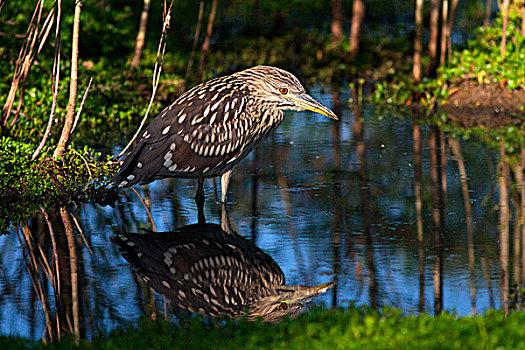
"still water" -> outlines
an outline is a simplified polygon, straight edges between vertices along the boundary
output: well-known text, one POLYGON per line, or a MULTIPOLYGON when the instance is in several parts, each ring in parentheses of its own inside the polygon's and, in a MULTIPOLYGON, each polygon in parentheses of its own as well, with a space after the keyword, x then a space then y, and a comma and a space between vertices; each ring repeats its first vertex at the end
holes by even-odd
MULTIPOLYGON (((414 123, 411 115, 390 111, 380 111, 374 106, 348 104, 349 90, 333 90, 318 87, 309 91, 313 97, 336 112, 342 121, 336 122, 312 113, 289 113, 280 128, 236 168, 231 181, 227 207, 231 223, 240 234, 268 254, 283 271, 287 284, 320 285, 337 279, 337 284, 311 302, 328 306, 365 305, 380 309, 387 306, 399 308, 406 314, 434 313, 446 310, 463 316, 511 305, 512 291, 505 287, 520 278, 520 237, 510 226, 510 236, 500 240, 498 168, 499 153, 475 139, 455 139, 428 125, 414 123)), ((130 188, 121 192, 119 201, 112 207, 84 204, 70 208, 69 220, 64 220, 65 211, 49 211, 30 220, 29 226, 13 228, 10 234, 0 237, 0 332, 5 335, 17 335, 33 339, 49 338, 46 329, 77 329, 83 337, 106 334, 118 327, 133 325, 142 317, 173 319, 181 313, 171 308, 160 294, 152 291, 141 281, 109 238, 123 232, 138 232, 142 229, 155 229, 160 232, 170 231, 197 222, 197 207, 193 199, 196 189, 196 180, 166 179, 137 189, 143 201, 130 188), (63 232, 68 232, 68 223, 75 234, 77 271, 71 270, 70 257, 74 255, 63 232)), ((220 189, 216 181, 206 179, 204 212, 208 223, 221 223, 221 209, 217 200, 220 189)))

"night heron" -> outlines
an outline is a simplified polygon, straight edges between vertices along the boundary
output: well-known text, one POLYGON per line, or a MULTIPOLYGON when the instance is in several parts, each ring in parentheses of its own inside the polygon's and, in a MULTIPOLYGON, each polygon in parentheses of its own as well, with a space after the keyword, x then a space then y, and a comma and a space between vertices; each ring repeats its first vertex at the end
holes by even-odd
POLYGON ((132 151, 128 154, 113 181, 119 187, 127 187, 137 184, 145 184, 161 178, 172 177, 199 178, 197 197, 203 197, 203 178, 221 176, 221 200, 224 204, 232 170, 238 162, 282 123, 285 110, 305 111, 309 110, 337 120, 336 114, 309 96, 297 78, 287 71, 272 66, 257 66, 226 76, 217 78, 199 85, 185 92, 154 119, 142 134, 132 151))
POLYGON ((132 233, 121 234, 112 238, 113 242, 119 246, 123 256, 134 268, 147 285, 166 297, 181 308, 213 317, 247 317, 250 321, 260 318, 268 322, 277 322, 287 316, 292 318, 298 315, 307 303, 315 297, 325 292, 334 285, 335 281, 315 287, 296 285, 285 285, 285 278, 281 269, 273 259, 254 244, 235 233, 226 233, 216 224, 197 224, 183 227, 171 232, 142 234, 132 233))

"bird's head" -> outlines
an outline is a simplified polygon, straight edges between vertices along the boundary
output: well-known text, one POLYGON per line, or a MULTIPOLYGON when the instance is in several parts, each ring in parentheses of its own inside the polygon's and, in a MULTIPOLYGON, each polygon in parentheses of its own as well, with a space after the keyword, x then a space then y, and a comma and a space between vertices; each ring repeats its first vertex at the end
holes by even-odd
POLYGON ((260 99, 272 104, 278 108, 283 110, 310 111, 321 114, 333 119, 338 120, 338 118, 331 110, 315 100, 311 96, 307 94, 304 88, 298 79, 292 74, 284 70, 270 66, 256 66, 238 73, 251 84, 260 99))
POLYGON ((318 296, 324 293, 336 283, 336 279, 334 281, 321 285, 313 287, 298 285, 287 285, 279 286, 268 295, 255 301, 251 307, 248 316, 253 319, 261 318, 266 322, 280 322, 284 317, 295 318, 300 313, 309 301, 318 296))

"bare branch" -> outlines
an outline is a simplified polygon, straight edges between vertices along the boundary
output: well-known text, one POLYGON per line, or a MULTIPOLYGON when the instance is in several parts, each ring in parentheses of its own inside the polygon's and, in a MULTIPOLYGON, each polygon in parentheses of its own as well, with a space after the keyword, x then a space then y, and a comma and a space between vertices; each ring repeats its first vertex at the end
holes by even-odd
POLYGON ((70 132, 70 136, 71 136, 75 129, 82 111, 83 107, 84 104, 92 82, 93 78, 91 77, 89 81, 88 85, 83 95, 83 97, 80 105, 75 118, 72 128, 70 132))
POLYGON ((55 33, 55 47, 53 68, 52 79, 52 93, 53 96, 51 110, 47 126, 41 141, 38 147, 32 155, 31 160, 35 160, 38 155, 46 143, 50 133, 52 125, 57 104, 58 89, 59 85, 60 77, 60 59, 61 37, 60 29, 61 15, 61 0, 58 0, 56 4, 57 8, 56 26, 55 33))
POLYGON ((152 225, 153 231, 156 231, 156 226, 154 222, 149 208, 142 197, 137 190, 133 187, 131 187, 131 188, 139 198, 144 207, 145 207, 147 215, 152 225))
POLYGON ((87 240, 79 223, 77 218, 72 214, 70 215, 74 222, 80 235, 89 251, 92 256, 93 252, 87 240))
POLYGON ((41 18, 43 9, 43 1, 39 0, 37 3, 25 36, 26 39, 23 44, 16 63, 13 79, 9 92, 2 110, 2 121, 0 124, 0 128, 7 126, 16 95, 21 82, 25 80, 30 67, 33 61, 32 57, 34 52, 34 47, 36 43, 37 33, 41 18))
POLYGON ((172 0, 164 18, 162 33, 159 42, 157 53, 157 57, 154 69, 152 81, 153 88, 149 103, 146 111, 137 131, 136 132, 125 148, 121 151, 117 157, 117 159, 121 157, 129 148, 135 141, 139 134, 146 121, 157 91, 161 73, 165 50, 166 45, 165 40, 170 21, 171 15, 171 11, 173 4, 173 0, 172 0))

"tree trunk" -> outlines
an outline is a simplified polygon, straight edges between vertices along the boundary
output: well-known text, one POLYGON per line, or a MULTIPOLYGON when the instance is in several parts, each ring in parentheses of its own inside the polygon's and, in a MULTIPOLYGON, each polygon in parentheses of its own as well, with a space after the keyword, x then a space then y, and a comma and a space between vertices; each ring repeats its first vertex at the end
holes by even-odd
POLYGON ((365 261, 368 272, 369 297, 370 307, 375 310, 378 310, 379 303, 378 296, 379 287, 377 278, 378 270, 376 263, 375 265, 373 231, 374 224, 373 220, 374 214, 373 201, 370 188, 369 175, 367 164, 367 157, 365 137, 365 127, 363 118, 358 102, 360 98, 356 89, 352 89, 352 96, 354 99, 353 107, 354 123, 352 128, 355 142, 355 147, 358 161, 359 195, 361 202, 361 210, 363 221, 363 236, 366 249, 365 257, 365 261))
POLYGON ((419 288, 419 293, 418 312, 420 313, 424 312, 425 300, 425 295, 424 291, 425 287, 425 262, 424 241, 423 218, 423 209, 421 189, 423 181, 422 179, 421 144, 421 127, 413 122, 412 124, 413 128, 413 141, 414 163, 414 190, 415 198, 416 220, 416 224, 418 244, 418 256, 419 288))
POLYGON ((143 49, 144 45, 147 26, 148 15, 150 3, 151 0, 144 0, 144 5, 141 16, 140 20, 139 31, 136 39, 136 43, 135 50, 131 65, 132 68, 138 68, 140 63, 140 59, 143 49))
POLYGON ((343 16, 342 4, 342 0, 332 0, 332 20, 331 24, 332 44, 336 44, 340 42, 343 36, 342 22, 343 16))
POLYGON ((352 20, 350 42, 350 51, 352 57, 358 54, 361 34, 361 26, 364 18, 365 12, 365 5, 363 0, 353 0, 352 16, 352 20))
POLYGON ((188 63, 185 76, 185 84, 186 84, 192 69, 193 63, 194 58, 198 43, 198 40, 200 35, 200 31, 202 23, 204 5, 204 1, 201 1, 199 7, 199 11, 197 24, 195 33, 194 38, 192 49, 188 63))
POLYGON ((461 145, 458 139, 449 138, 448 142, 458 164, 458 169, 460 176, 461 186, 463 197, 467 234, 467 246, 469 265, 470 294, 471 296, 471 312, 474 316, 476 313, 476 289, 475 268, 474 229, 473 225, 474 221, 472 212, 472 208, 468 184, 468 177, 465 163, 461 149, 461 145))
POLYGON ((499 197, 499 204, 500 208, 499 219, 500 241, 500 266, 501 280, 502 300, 503 308, 506 315, 508 312, 508 298, 509 276, 509 223, 510 217, 509 200, 508 185, 507 181, 509 173, 503 142, 500 143, 500 158, 499 197))
POLYGON ((75 343, 78 343, 80 336, 79 303, 79 290, 78 275, 76 239, 75 238, 72 224, 69 216, 69 212, 63 207, 61 207, 60 212, 63 222, 69 250, 69 256, 71 288, 72 307, 73 327, 73 334, 75 343))
POLYGON ((501 55, 502 59, 503 59, 506 53, 506 35, 508 23, 508 17, 510 4, 510 0, 503 0, 503 4, 502 8, 503 14, 502 37, 501 44, 501 55))
POLYGON ((489 26, 490 22, 491 15, 492 9, 491 10, 492 4, 492 0, 486 0, 485 13, 485 17, 483 26, 486 28, 489 26))
POLYGON ((442 13, 441 37, 441 43, 440 60, 440 65, 444 65, 445 62, 447 45, 449 35, 448 30, 448 0, 443 0, 442 13))
POLYGON ((204 71, 204 66, 209 50, 210 42, 212 34, 215 18, 217 6, 217 0, 213 0, 212 4, 212 8, 209 16, 206 36, 202 46, 201 55, 199 65, 199 69, 198 76, 199 80, 201 79, 204 71))
POLYGON ((76 106, 77 90, 78 53, 78 49, 79 31, 82 0, 76 0, 75 7, 73 29, 72 46, 71 69, 71 75, 70 88, 69 101, 67 109, 67 114, 59 141, 54 153, 53 158, 57 159, 57 158, 62 156, 65 150, 70 137, 70 132, 72 128, 76 106))
POLYGON ((455 18, 455 14, 459 0, 452 0, 451 5, 448 21, 448 26, 447 35, 448 33, 447 40, 449 57, 450 60, 452 50, 451 36, 452 32, 455 18))
POLYGON ((525 38, 525 0, 522 5, 522 16, 521 29, 521 33, 525 38))
POLYGON ((522 171, 520 182, 521 206, 521 225, 522 223, 521 232, 521 240, 522 248, 521 246, 522 254, 521 258, 522 274, 521 278, 522 288, 525 281, 525 181, 523 172, 525 171, 525 146, 521 145, 521 173, 522 171))
POLYGON ((438 51, 439 23, 439 16, 440 0, 431 0, 430 21, 430 29, 429 48, 429 52, 430 62, 428 75, 431 77, 435 76, 438 65, 438 51))
POLYGON ((441 237, 443 236, 444 232, 443 199, 443 195, 441 185, 441 157, 440 153, 441 149, 439 131, 437 126, 432 126, 430 132, 429 138, 430 158, 431 191, 432 197, 432 217, 434 241, 435 264, 433 276, 434 284, 434 310, 436 314, 442 313, 443 301, 443 285, 442 281, 443 249, 441 237))
POLYGON ((421 80, 421 65, 422 43, 422 39, 423 17, 423 0, 416 0, 415 19, 415 28, 414 47, 413 70, 413 75, 414 81, 417 85, 421 80))

